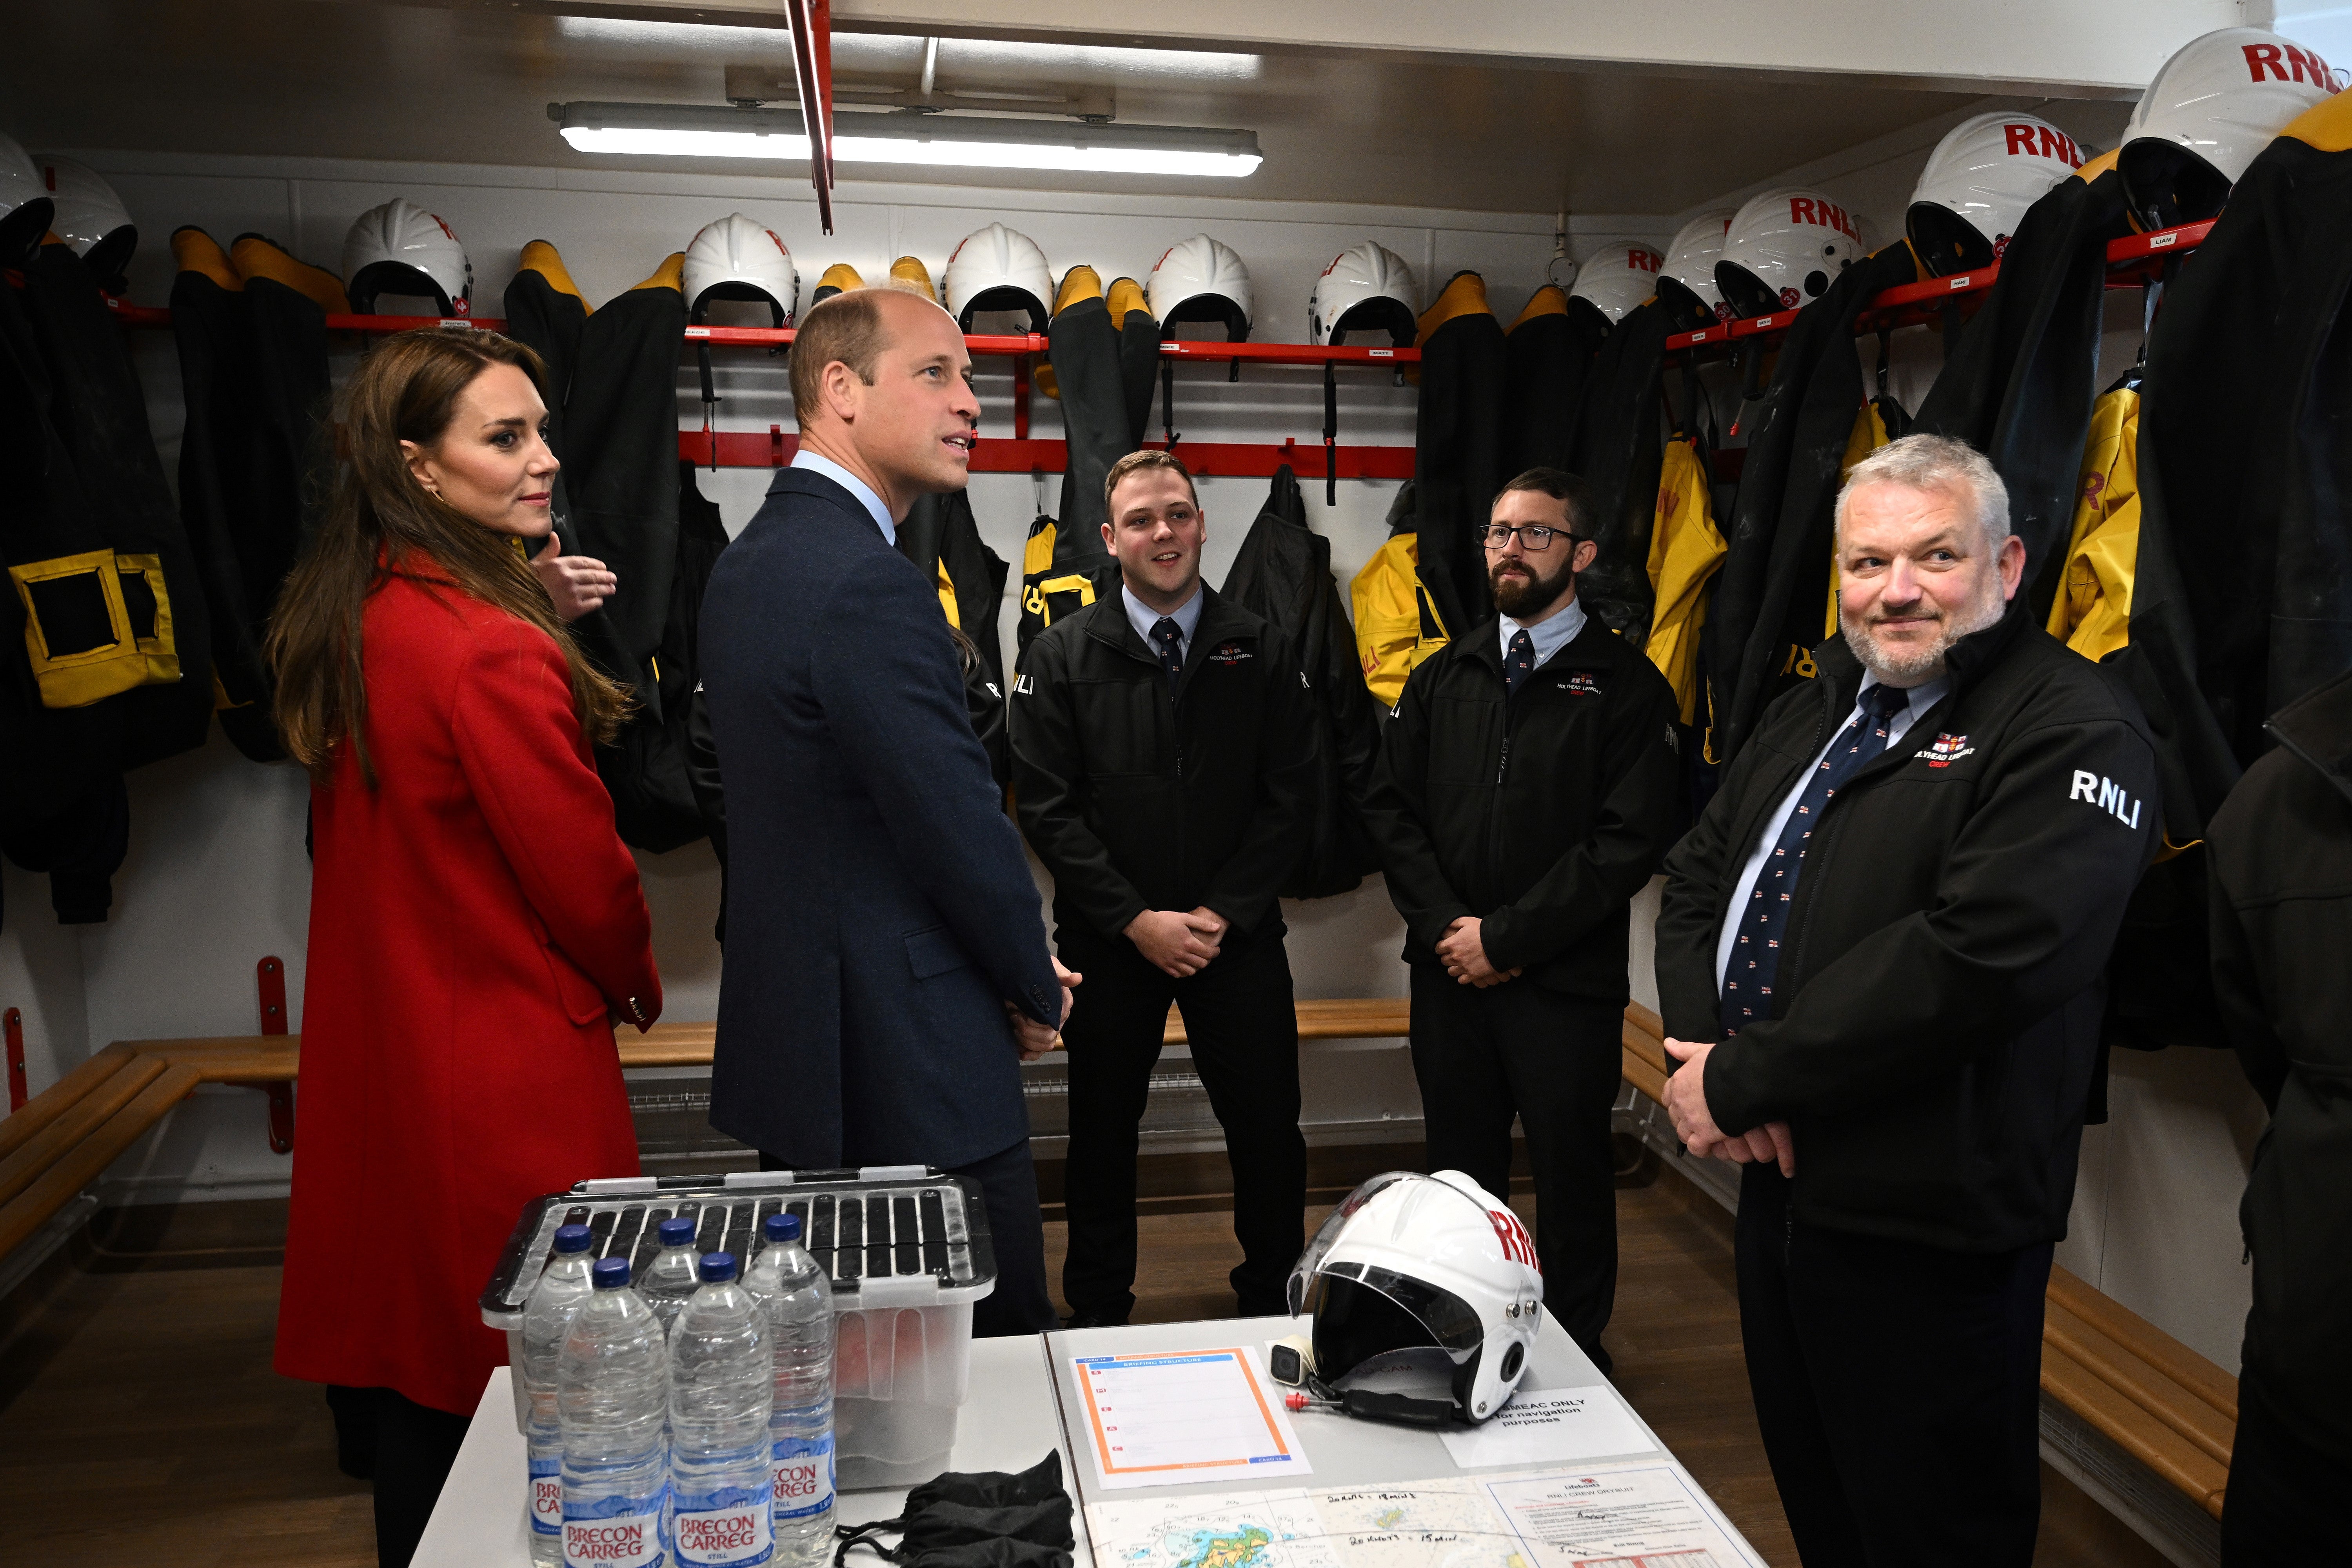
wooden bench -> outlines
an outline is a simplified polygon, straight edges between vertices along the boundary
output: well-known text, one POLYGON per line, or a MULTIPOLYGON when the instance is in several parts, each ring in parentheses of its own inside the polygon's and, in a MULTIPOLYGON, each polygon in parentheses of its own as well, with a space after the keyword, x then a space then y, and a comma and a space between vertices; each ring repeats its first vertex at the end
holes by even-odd
MULTIPOLYGON (((2221 1515, 2236 1416, 2236 1381, 2221 1368, 2063 1270, 2053 1270, 2046 1308, 2042 1385, 2046 1394, 2211 1516, 2221 1515)), ((0 1123, 0 1256, 20 1245, 201 1082, 268 1085, 299 1077, 299 1035, 115 1042, 0 1123)), ((1302 1040, 1403 1038, 1410 1025, 1408 998, 1306 999, 1296 1004, 1302 1040)), ((645 1035, 623 1034, 618 1051, 624 1068, 709 1065, 716 1026, 704 1022, 659 1025, 645 1035)), ((1637 1004, 1626 1008, 1621 1064, 1625 1081, 1654 1101, 1663 1101, 1668 1067, 1659 1015, 1637 1004)), ((1171 1045, 1187 1041, 1182 1019, 1171 1008, 1164 1038, 1171 1045)))

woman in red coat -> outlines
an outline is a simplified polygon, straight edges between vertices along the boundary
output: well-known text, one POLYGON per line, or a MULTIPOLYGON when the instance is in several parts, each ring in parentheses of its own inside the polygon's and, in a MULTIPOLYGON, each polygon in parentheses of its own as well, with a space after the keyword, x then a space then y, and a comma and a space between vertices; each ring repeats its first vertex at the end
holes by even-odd
POLYGON ((488 332, 433 329, 388 338, 371 353, 344 393, 341 465, 330 515, 283 591, 269 636, 278 716, 289 752, 313 774, 314 873, 303 1025, 299 1137, 275 1360, 281 1374, 340 1386, 339 1428, 373 1427, 379 1559, 405 1565, 505 1342, 479 1320, 477 1300, 526 1201, 582 1179, 637 1174, 635 1142, 614 1040, 614 1019, 646 1030, 662 1007, 646 903, 589 747, 617 726, 627 695, 584 661, 526 559, 522 542, 548 536, 553 458, 532 350, 488 332))

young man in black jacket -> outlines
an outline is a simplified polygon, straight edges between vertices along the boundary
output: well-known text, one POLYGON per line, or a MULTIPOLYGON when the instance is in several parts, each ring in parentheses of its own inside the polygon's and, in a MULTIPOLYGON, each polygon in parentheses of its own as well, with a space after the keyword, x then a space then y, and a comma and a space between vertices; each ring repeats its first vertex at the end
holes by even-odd
POLYGON ((1510 480, 1478 531, 1498 617, 1486 620, 1413 670, 1384 733, 1381 771, 1365 815, 1404 925, 1412 992, 1411 1047, 1423 1100, 1430 1169, 1460 1169, 1494 1193, 1507 1193, 1514 1115, 1524 1127, 1538 1202, 1538 1247, 1548 1309, 1604 1371, 1612 1364, 1600 1342, 1614 1301, 1616 1237, 1610 1113, 1621 1078, 1622 1015, 1628 999, 1628 902, 1651 878, 1672 830, 1677 763, 1675 695, 1640 650, 1584 612, 1576 577, 1595 557, 1590 491, 1577 476, 1538 467, 1510 480))
POLYGON ((1193 1062, 1224 1133, 1234 1178, 1235 1233, 1245 1257, 1231 1276, 1243 1316, 1286 1313, 1286 1280, 1304 1243, 1305 1160, 1292 984, 1277 895, 1304 842, 1316 767, 1312 702, 1292 652, 1269 623, 1210 591, 1199 577, 1206 526, 1188 471, 1171 455, 1142 450, 1109 468, 1104 541, 1120 569, 1121 590, 1056 621, 1028 645, 1013 685, 1009 728, 1017 813, 1033 848, 1054 876, 1056 941, 1063 958, 1087 977, 1087 1003, 1063 1031, 1069 1053, 1068 1246, 1063 1284, 1074 1327, 1125 1323, 1134 1301, 1138 1133, 1171 1000, 1184 1017, 1193 1062))
POLYGON ((2252 1300, 2246 1322, 2221 1554, 2226 1568, 2341 1556, 2340 1496, 2352 1468, 2352 1044, 2344 1026, 2352 1008, 2352 675, 2336 678, 2273 715, 2265 729, 2280 745, 2252 766, 2212 820, 2208 835, 2213 981, 2221 1013, 2249 1077, 2273 1114, 2256 1151, 2241 1213, 2252 1268, 2252 1300))
POLYGON ((1736 1245, 1746 1355, 1762 1436, 1794 1539, 1806 1564, 2027 1566, 2039 1521, 2038 1390, 2044 1285, 2070 1207, 2081 1134, 2101 1060, 2102 972, 2129 896, 2155 851, 2161 821, 2152 743, 2121 684, 2045 634, 2012 600, 2025 567, 2000 476, 1964 443, 1926 434, 1895 441, 1854 467, 1837 503, 1841 636, 1814 652, 1819 678, 1769 707, 1696 826, 1670 854, 1655 953, 1667 1051, 1679 1061, 1665 1102, 1688 1150, 1745 1163, 1736 1245))

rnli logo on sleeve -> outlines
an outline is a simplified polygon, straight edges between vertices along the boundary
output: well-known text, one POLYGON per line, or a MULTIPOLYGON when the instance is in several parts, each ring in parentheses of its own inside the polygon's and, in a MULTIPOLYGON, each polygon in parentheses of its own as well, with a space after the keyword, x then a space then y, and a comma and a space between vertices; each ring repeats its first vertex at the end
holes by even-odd
POLYGON ((1016 674, 1012 685, 1013 695, 1034 695, 1034 689, 1033 677, 1025 674, 1016 674))
POLYGON ((1603 695, 1603 687, 1598 675, 1591 672, 1580 671, 1570 673, 1566 679, 1556 683, 1559 688, 1577 696, 1600 696, 1603 695))
POLYGON ((1223 665, 1232 665, 1253 659, 1255 653, 1243 644, 1236 642, 1229 642, 1220 645, 1207 655, 1210 663, 1223 665))
POLYGON ((2068 800, 2089 803, 2111 815, 2130 828, 2137 829, 2144 801, 2134 798, 2110 779, 2085 770, 2074 770, 2068 800))
POLYGON ((1915 758, 1926 758, 1931 768, 1943 768, 1960 758, 1972 754, 1975 748, 1967 745, 1967 736, 1938 733, 1931 746, 1914 753, 1915 758))

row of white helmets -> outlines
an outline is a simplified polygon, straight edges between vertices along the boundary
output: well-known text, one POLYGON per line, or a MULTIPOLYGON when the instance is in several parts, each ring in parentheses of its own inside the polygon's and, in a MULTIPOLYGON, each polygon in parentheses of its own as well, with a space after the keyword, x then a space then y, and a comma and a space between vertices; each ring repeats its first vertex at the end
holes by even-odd
MULTIPOLYGON (((7 135, 0 134, 0 219, 47 202, 45 228, 85 256, 102 245, 116 254, 114 270, 127 263, 138 235, 128 211, 110 184, 95 172, 77 161, 48 153, 29 153, 7 135)), ((28 245, 41 236, 37 231, 27 237, 28 245)))

